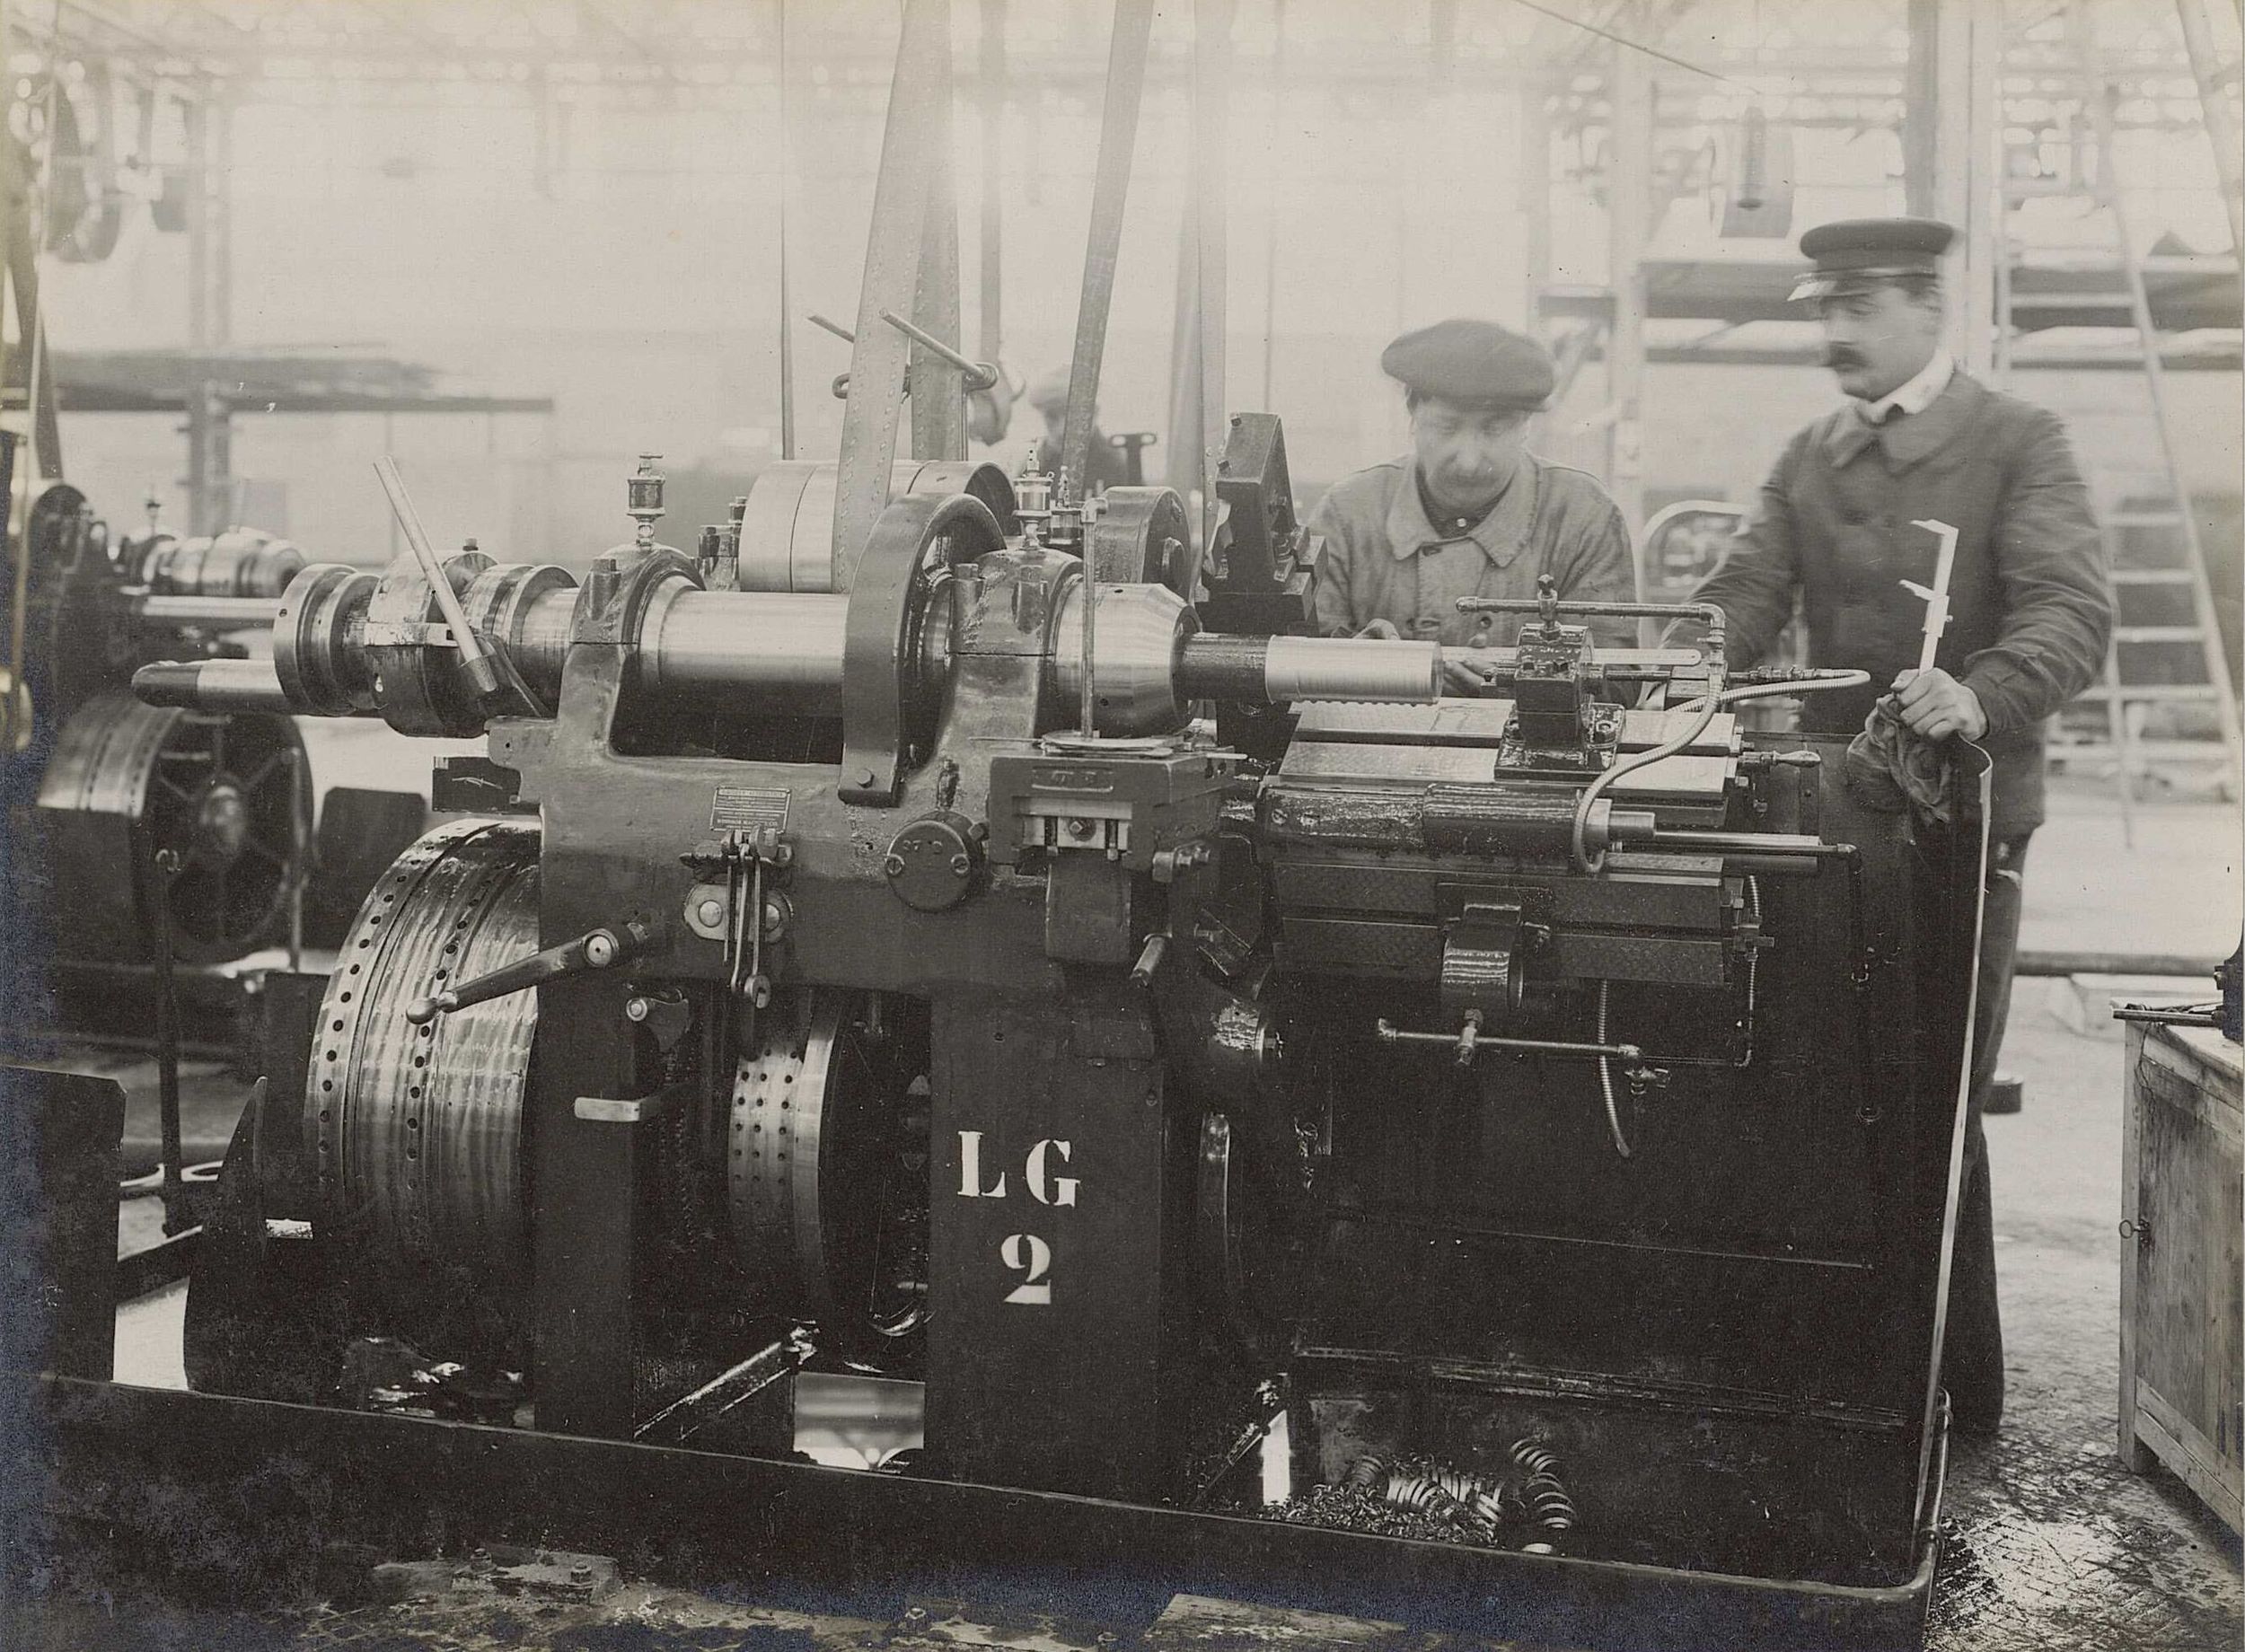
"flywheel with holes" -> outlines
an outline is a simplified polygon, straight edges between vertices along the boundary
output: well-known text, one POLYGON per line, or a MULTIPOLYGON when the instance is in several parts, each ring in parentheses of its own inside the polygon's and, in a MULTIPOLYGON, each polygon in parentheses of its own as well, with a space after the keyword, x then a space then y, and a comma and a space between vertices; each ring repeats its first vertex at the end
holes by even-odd
POLYGON ((849 1364, 901 1373, 917 1359, 924 1321, 927 1243, 928 1059, 924 1018, 901 1009, 884 1017, 880 997, 823 988, 805 992, 756 1018, 753 1045, 737 1061, 727 1138, 729 1208, 739 1261, 781 1309, 814 1322, 819 1343, 849 1364))
POLYGON ((305 1083, 302 1138, 312 1146, 323 1210, 374 1261, 453 1266, 483 1279, 518 1270, 527 1261, 524 1121, 538 1009, 535 992, 510 994, 413 1025, 405 1006, 449 982, 478 976, 538 949, 540 833, 532 824, 470 820, 447 823, 421 837, 375 883, 345 937, 321 1006, 305 1083))
POLYGON ((225 962, 276 940, 284 923, 291 880, 299 875, 310 804, 310 772, 294 718, 259 713, 212 714, 145 705, 128 693, 111 691, 87 701, 64 724, 40 780, 36 800, 55 879, 54 911, 70 915, 56 936, 61 956, 106 962, 140 962, 152 955, 154 913, 149 883, 156 853, 171 849, 182 863, 170 891, 174 954, 186 963, 225 962))

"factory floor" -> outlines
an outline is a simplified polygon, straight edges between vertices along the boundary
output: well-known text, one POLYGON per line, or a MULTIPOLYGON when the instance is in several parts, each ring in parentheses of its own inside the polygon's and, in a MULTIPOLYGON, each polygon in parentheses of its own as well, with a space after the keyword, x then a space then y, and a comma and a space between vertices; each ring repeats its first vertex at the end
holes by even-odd
MULTIPOLYGON (((2009 1386, 2004 1428, 1993 1440, 1959 1440, 1949 1477, 1944 1539, 1927 1648, 1940 1652, 2230 1652, 2245 1634, 2238 1540, 2170 1475, 2129 1473, 2116 1458, 2122 1041, 2095 985, 2021 980, 2003 1062, 2026 1084, 2023 1112, 1989 1120, 2009 1386)), ((396 1604, 311 1608, 278 1615, 0 1614, 0 1646, 199 1648, 608 1648, 906 1647, 962 1644, 938 1603, 913 1616, 894 1602, 862 1617, 811 1616, 626 1584, 599 1603, 537 1605, 451 1593, 396 1604)), ((2222 954, 2236 944, 2241 847, 2236 810, 2203 800, 2146 804, 2126 846, 2108 792, 2085 784, 2058 785, 2029 864, 2025 947, 2222 954)), ((1105 1625, 1126 1648, 1408 1643, 1422 1652, 1464 1643, 1254 1612, 1239 1622, 1217 1604, 1178 1599, 1159 1620, 1105 1625)), ((119 1375, 125 1380, 179 1384, 178 1290, 132 1309, 120 1327, 119 1375)), ((241 1086, 212 1068, 189 1085, 189 1143, 223 1138, 241 1086)), ((153 1120, 154 1085, 145 1063, 108 1064, 133 1088, 134 1120, 153 1120)), ((156 1235, 154 1200, 124 1206, 124 1243, 143 1244, 156 1235)), ((868 1449, 865 1427, 910 1428, 837 1415, 825 1446, 868 1449)), ((1011 1645, 1093 1646, 1096 1639, 1050 1625, 1011 1645)))

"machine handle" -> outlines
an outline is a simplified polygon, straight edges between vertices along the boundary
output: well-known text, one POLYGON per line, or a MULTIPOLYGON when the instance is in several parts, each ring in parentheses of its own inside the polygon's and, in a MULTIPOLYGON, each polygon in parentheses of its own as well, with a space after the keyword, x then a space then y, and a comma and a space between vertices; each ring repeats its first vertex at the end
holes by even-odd
POLYGON ((634 919, 618 928, 601 927, 502 966, 470 980, 414 1001, 406 1010, 407 1021, 417 1025, 431 1022, 434 1017, 564 977, 609 968, 646 950, 655 933, 650 926, 634 919))
POLYGON ((447 626, 452 629, 461 671, 476 699, 486 710, 497 711, 504 699, 520 699, 523 709, 534 717, 544 715, 541 707, 504 655, 489 649, 473 629, 418 517, 394 460, 385 454, 374 464, 401 531, 418 564, 447 626))

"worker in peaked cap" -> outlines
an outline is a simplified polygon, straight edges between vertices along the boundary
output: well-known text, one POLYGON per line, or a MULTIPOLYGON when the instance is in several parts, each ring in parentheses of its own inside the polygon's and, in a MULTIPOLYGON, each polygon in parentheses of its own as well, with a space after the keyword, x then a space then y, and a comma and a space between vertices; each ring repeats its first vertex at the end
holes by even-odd
MULTIPOLYGON (((1530 454, 1524 446, 1527 419, 1548 403, 1554 387, 1554 363, 1538 342, 1489 321, 1457 318, 1404 334, 1384 350, 1380 366, 1401 384, 1410 417, 1412 452, 1344 477, 1326 493, 1305 525, 1325 541, 1316 567, 1316 616, 1324 634, 1439 641, 1445 649, 1449 692, 1476 695, 1488 686, 1472 652, 1512 644, 1522 616, 1458 613, 1459 597, 1530 599, 1541 575, 1552 575, 1563 599, 1628 602, 1635 598, 1635 578, 1629 532, 1616 505, 1592 477, 1530 454)), ((1598 641, 1609 646, 1635 643, 1633 621, 1607 619, 1589 622, 1598 641)))
POLYGON ((1869 688, 1804 699, 1800 722, 1811 733, 1852 734, 1874 716, 1928 741, 1976 741, 1993 761, 1989 868, 1983 905, 1963 1188, 1954 1252, 1943 1378, 1960 1428, 1991 1432, 2000 1421, 2005 1379, 1995 1286, 1991 1190, 1982 1119, 2006 1019, 2021 903, 2020 874, 2029 838, 2043 818, 2044 722, 2100 674, 2111 619, 2097 523, 2061 424, 2051 413, 1984 386, 1955 364, 1944 344, 1940 259, 1954 235, 1945 223, 1893 217, 1829 224, 1804 233, 1800 249, 1812 262, 1793 292, 1817 307, 1825 361, 1848 401, 1792 436, 1724 560, 1694 595, 1722 609, 1730 664, 1748 666, 1773 651, 1800 607, 1811 664, 1866 670, 1869 688), (1931 671, 1917 670, 1928 606, 1904 581, 1932 585, 1941 544, 1928 522, 1957 530, 1945 628, 1931 671))

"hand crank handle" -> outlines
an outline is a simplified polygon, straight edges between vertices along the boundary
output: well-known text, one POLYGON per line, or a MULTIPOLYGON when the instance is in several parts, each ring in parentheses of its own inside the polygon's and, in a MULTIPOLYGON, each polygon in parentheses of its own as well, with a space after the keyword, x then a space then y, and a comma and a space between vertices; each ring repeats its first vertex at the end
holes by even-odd
POLYGON ((615 928, 603 927, 501 966, 480 976, 416 1000, 405 1010, 408 1022, 422 1025, 443 1015, 564 977, 605 969, 645 951, 655 936, 651 926, 635 920, 615 928))

